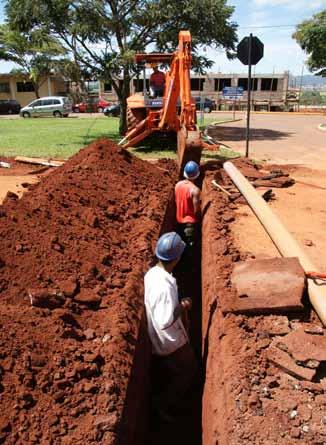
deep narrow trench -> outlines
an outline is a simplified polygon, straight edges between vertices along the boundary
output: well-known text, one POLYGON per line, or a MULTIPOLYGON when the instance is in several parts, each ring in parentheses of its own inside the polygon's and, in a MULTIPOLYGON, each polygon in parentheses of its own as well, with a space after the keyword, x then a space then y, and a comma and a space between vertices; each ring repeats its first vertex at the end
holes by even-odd
MULTIPOLYGON (((152 409, 150 413, 148 433, 145 442, 146 445, 178 445, 182 444, 193 445, 201 445, 202 441, 202 404, 203 382, 204 378, 202 370, 202 331, 201 326, 202 322, 201 279, 201 231, 199 227, 198 241, 192 253, 190 260, 181 260, 174 272, 178 284, 179 298, 191 297, 193 304, 189 317, 189 337, 197 359, 199 370, 194 382, 183 399, 179 401, 174 422, 171 423, 163 422, 157 417, 152 409)), ((170 212, 170 217, 174 221, 168 221, 169 230, 173 229, 178 230, 174 220, 175 212, 170 212)), ((174 202, 169 202, 170 207, 174 208, 174 202)), ((197 185, 201 187, 202 179, 197 185)))

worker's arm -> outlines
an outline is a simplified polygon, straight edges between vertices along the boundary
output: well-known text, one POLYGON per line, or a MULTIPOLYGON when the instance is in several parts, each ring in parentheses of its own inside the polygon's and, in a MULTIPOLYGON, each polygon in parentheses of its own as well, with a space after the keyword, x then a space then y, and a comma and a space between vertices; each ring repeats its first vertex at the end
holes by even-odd
POLYGON ((198 187, 194 187, 192 191, 192 200, 194 208, 194 211, 197 216, 200 217, 201 209, 201 202, 200 198, 201 196, 200 190, 198 187))
POLYGON ((173 319, 172 323, 164 328, 161 329, 163 330, 167 329, 171 326, 179 319, 183 312, 187 311, 185 310, 190 310, 192 306, 192 300, 189 298, 185 298, 181 300, 181 303, 176 306, 173 313, 173 319))
POLYGON ((191 299, 185 299, 181 300, 181 304, 175 305, 172 300, 171 296, 168 291, 163 291, 157 301, 153 310, 153 317, 155 321, 159 328, 163 330, 167 329, 175 323, 178 319, 183 311, 191 307, 191 299))

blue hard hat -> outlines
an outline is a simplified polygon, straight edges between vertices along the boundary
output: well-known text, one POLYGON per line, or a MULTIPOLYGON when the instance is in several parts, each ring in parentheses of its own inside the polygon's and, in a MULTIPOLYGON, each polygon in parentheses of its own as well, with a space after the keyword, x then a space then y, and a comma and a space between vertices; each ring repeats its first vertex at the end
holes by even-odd
POLYGON ((185 248, 186 244, 176 232, 169 232, 162 235, 159 239, 157 243, 155 251, 155 255, 161 260, 166 261, 171 261, 181 256, 185 248))
POLYGON ((200 171, 199 166, 196 162, 192 161, 188 161, 190 162, 187 162, 184 168, 184 177, 188 179, 195 179, 200 175, 200 171))

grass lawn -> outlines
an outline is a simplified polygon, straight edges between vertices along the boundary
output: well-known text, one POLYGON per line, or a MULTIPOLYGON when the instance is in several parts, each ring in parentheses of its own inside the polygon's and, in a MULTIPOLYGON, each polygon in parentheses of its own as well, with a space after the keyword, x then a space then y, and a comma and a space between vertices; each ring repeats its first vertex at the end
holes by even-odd
POLYGON ((58 158, 64 159, 69 157, 75 153, 81 148, 99 137, 107 137, 115 140, 119 140, 118 129, 119 120, 116 118, 109 118, 102 116, 97 116, 93 118, 80 118, 72 116, 67 118, 56 118, 8 119, 0 119, 0 155, 5 156, 15 156, 20 155, 24 156, 58 158))
MULTIPOLYGON (((50 118, 18 119, 0 119, 0 156, 23 156, 65 159, 71 156, 84 146, 101 137, 105 137, 117 141, 121 139, 118 133, 119 118, 108 118, 101 115, 89 118, 79 118, 75 116, 60 119, 50 118)), ((131 148, 130 151, 141 158, 176 158, 176 153, 171 141, 153 138, 137 148, 131 148)), ((239 154, 228 149, 220 152, 203 151, 203 159, 215 159, 235 157, 239 154)), ((216 122, 216 118, 208 117, 203 121, 203 126, 216 122)))

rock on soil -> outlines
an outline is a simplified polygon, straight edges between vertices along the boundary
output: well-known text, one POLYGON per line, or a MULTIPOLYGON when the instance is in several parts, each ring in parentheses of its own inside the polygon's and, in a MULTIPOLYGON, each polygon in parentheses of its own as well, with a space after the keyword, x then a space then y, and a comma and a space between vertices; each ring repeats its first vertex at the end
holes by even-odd
POLYGON ((223 312, 246 313, 267 313, 271 312, 286 313, 303 310, 303 306, 302 299, 305 288, 305 274, 297 258, 274 258, 270 259, 254 260, 236 263, 233 270, 231 278, 232 285, 234 292, 227 298, 222 299, 221 303, 223 312))
POLYGON ((174 167, 166 162, 163 170, 138 159, 108 140, 100 140, 82 150, 65 164, 28 191, 21 200, 8 199, 0 209, 0 248, 1 256, 0 279, 0 403, 1 407, 0 442, 9 445, 82 445, 96 443, 113 443, 116 439, 142 314, 142 289, 143 273, 152 260, 153 247, 159 234, 168 198, 174 179, 174 167))

